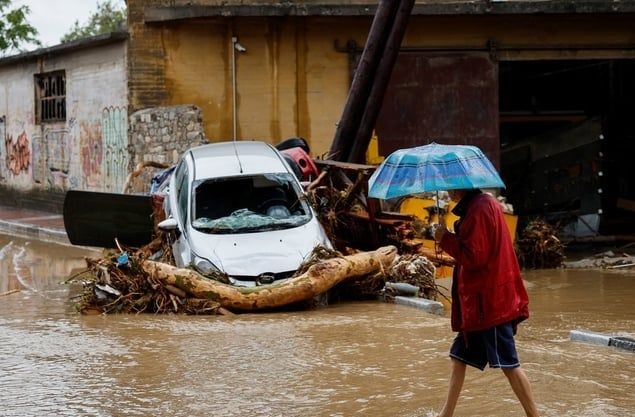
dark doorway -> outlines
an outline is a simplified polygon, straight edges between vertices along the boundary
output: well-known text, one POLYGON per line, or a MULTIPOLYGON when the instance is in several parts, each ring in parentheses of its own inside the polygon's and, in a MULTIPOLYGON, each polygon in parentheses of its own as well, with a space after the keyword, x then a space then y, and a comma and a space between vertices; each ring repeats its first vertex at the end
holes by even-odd
POLYGON ((635 222, 631 220, 635 209, 635 165, 631 159, 635 148, 635 130, 632 121, 635 116, 635 60, 563 60, 548 61, 500 62, 499 67, 499 109, 500 113, 501 173, 507 185, 506 196, 520 216, 539 215, 568 226, 570 232, 576 235, 614 234, 635 231, 635 222))
POLYGON ((380 154, 386 156, 398 149, 409 148, 434 142, 446 144, 471 144, 479 146, 495 165, 498 165, 499 155, 498 124, 497 119, 498 99, 496 62, 486 53, 439 53, 409 52, 400 54, 393 70, 376 125, 380 154))

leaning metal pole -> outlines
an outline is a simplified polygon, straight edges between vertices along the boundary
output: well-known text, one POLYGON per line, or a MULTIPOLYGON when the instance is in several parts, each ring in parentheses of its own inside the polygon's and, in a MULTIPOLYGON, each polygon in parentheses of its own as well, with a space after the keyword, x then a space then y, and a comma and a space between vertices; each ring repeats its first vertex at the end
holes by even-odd
POLYGON ((347 161, 355 163, 365 163, 365 156, 383 101, 386 89, 390 81, 393 68, 398 56, 402 41, 406 31, 409 18, 411 14, 415 1, 413 0, 401 0, 399 7, 386 44, 385 50, 374 78, 369 97, 365 104, 364 112, 349 154, 347 161))
POLYGON ((400 0, 380 0, 378 7, 373 20, 369 34, 352 82, 344 109, 328 154, 328 158, 337 161, 347 161, 361 120, 364 112, 364 107, 371 90, 377 68, 381 59, 400 0))

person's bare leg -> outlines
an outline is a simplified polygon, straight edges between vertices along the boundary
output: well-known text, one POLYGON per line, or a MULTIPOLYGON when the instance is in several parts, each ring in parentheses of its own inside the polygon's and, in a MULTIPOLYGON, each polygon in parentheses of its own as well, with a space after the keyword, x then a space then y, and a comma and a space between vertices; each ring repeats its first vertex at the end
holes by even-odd
POLYGON ((527 377, 523 370, 519 367, 514 368, 502 368, 505 375, 508 379, 513 390, 523 407, 525 412, 528 417, 536 417, 539 415, 537 409, 533 396, 531 386, 527 377))
POLYGON ((466 370, 466 364, 456 359, 451 358, 451 374, 450 378, 447 398, 442 410, 438 417, 452 417, 464 382, 466 370))

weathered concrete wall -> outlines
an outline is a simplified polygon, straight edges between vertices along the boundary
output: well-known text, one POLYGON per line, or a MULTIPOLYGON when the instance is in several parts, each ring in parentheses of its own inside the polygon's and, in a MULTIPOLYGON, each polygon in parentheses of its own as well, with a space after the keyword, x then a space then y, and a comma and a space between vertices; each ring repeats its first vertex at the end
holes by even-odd
POLYGON ((69 189, 78 189, 98 191, 112 191, 120 189, 127 176, 129 167, 127 124, 127 86, 125 41, 120 41, 92 48, 47 54, 21 62, 0 67, 0 115, 3 121, 0 126, 0 188, 24 195, 46 192, 59 194, 69 189), (66 121, 38 124, 35 115, 35 74, 64 70, 66 79, 66 121))

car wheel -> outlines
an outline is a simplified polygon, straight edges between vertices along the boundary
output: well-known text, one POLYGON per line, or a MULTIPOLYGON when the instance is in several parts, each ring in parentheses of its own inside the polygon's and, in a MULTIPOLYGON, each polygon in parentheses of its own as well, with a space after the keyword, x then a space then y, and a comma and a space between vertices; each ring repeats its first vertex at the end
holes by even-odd
POLYGON ((302 148, 307 154, 311 152, 310 151, 307 141, 301 137, 296 137, 292 138, 289 138, 274 146, 280 151, 293 148, 298 147, 302 148))

